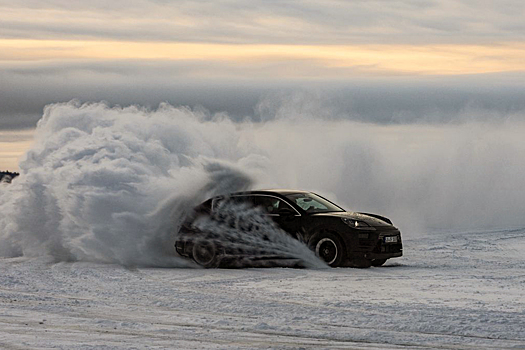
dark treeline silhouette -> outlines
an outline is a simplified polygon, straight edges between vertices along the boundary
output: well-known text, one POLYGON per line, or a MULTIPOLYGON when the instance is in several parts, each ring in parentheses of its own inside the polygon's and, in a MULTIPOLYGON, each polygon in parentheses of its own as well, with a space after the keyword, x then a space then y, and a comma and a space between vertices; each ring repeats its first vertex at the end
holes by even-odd
POLYGON ((6 182, 10 183, 12 179, 19 175, 19 173, 15 172, 4 171, 0 171, 0 182, 6 182))

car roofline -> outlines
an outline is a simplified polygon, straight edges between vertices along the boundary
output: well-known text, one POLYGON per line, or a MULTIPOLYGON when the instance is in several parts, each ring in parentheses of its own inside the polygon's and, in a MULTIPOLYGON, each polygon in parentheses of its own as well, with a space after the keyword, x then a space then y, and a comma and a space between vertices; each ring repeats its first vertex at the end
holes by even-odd
POLYGON ((230 193, 225 196, 232 195, 236 195, 257 194, 275 194, 283 196, 285 196, 289 194, 298 193, 313 193, 310 191, 301 190, 289 189, 262 189, 258 190, 244 191, 230 193))

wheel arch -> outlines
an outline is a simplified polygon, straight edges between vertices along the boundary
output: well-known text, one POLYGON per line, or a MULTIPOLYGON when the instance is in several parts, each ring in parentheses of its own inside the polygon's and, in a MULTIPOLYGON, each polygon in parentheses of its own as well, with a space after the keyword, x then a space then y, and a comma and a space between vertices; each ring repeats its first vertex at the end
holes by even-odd
POLYGON ((315 253, 315 248, 314 244, 318 242, 319 240, 323 239, 323 235, 331 235, 338 240, 341 247, 340 261, 334 266, 341 266, 348 258, 348 254, 346 244, 344 239, 343 239, 341 234, 334 230, 323 228, 312 233, 308 240, 308 245, 315 253))

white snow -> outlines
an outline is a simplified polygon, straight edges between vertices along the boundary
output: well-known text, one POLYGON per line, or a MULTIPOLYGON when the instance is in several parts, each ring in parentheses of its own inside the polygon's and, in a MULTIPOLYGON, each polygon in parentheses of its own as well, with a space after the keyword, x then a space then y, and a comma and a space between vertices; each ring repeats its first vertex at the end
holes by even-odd
POLYGON ((11 258, 0 259, 0 347, 8 349, 35 348, 91 349, 165 348, 212 349, 239 348, 338 348, 361 349, 430 348, 442 349, 525 348, 525 254, 524 229, 506 230, 458 232, 434 232, 418 239, 405 240, 405 257, 388 261, 382 268, 356 269, 346 268, 314 270, 277 268, 267 269, 215 269, 149 268, 127 269, 121 266, 81 262, 48 264, 41 259, 11 258))

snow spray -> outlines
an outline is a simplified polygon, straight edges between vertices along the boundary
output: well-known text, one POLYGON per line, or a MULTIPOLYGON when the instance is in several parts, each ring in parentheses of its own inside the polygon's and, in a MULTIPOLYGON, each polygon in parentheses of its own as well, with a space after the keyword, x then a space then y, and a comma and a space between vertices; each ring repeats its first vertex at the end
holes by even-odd
POLYGON ((0 256, 50 256, 59 261, 94 261, 149 266, 183 266, 185 262, 173 255, 174 232, 189 209, 212 196, 253 188, 292 188, 314 191, 332 200, 347 210, 377 213, 389 217, 408 239, 432 228, 453 229, 523 226, 525 201, 525 142, 523 138, 525 127, 522 116, 516 114, 504 120, 471 119, 450 123, 377 124, 359 122, 341 117, 335 118, 300 108, 275 109, 274 115, 234 122, 224 113, 212 115, 202 110, 163 104, 154 110, 137 107, 110 107, 103 103, 82 104, 73 102, 47 106, 37 128, 34 144, 19 164, 21 175, 10 184, 0 184, 0 256))
MULTIPOLYGON (((10 185, 3 186, 0 198, 0 255, 4 257, 23 256, 33 257, 46 256, 56 261, 89 261, 122 264, 128 266, 192 266, 193 264, 177 256, 174 249, 175 236, 182 221, 192 208, 209 197, 248 189, 253 182, 248 172, 242 170, 256 167, 257 160, 250 151, 239 147, 240 136, 235 125, 227 118, 209 120, 206 115, 197 113, 188 109, 162 105, 154 112, 136 107, 111 108, 102 103, 83 104, 71 102, 46 107, 43 118, 39 121, 34 144, 20 164, 22 176, 10 185)), ((269 233, 274 241, 253 240, 253 244, 266 244, 268 249, 278 251, 278 247, 299 258, 306 253, 306 260, 317 259, 305 246, 290 238, 272 226, 269 233)), ((224 233, 222 240, 231 239, 231 233, 224 233)), ((264 222, 265 218, 259 213, 259 221, 264 222)))

